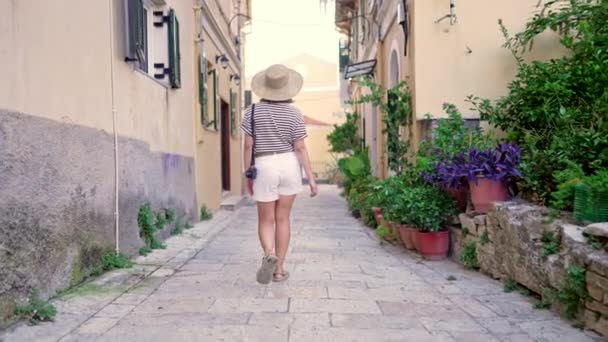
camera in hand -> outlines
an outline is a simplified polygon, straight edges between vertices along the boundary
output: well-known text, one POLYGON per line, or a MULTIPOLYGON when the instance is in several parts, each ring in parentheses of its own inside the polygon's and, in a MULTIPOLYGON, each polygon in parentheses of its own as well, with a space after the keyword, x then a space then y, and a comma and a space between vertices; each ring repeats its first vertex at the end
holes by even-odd
POLYGON ((245 173, 245 177, 253 180, 256 179, 257 175, 257 169, 253 166, 252 165, 245 173))

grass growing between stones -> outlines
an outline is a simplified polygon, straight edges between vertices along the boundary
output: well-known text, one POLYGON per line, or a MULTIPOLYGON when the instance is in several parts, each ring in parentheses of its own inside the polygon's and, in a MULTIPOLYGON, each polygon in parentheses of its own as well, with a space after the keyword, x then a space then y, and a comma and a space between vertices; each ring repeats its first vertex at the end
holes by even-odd
POLYGON ((129 268, 133 266, 133 262, 130 261, 128 257, 120 253, 116 253, 115 251, 109 251, 104 254, 102 258, 102 262, 103 270, 107 271, 115 269, 120 269, 129 268))
POLYGON ((466 243, 462 249, 459 259, 462 264, 463 264, 465 268, 470 269, 474 269, 478 268, 477 248, 477 244, 473 241, 466 243))
POLYGON ((507 293, 510 293, 516 290, 517 290, 518 286, 517 282, 513 279, 510 277, 509 277, 504 281, 503 291, 507 293))
POLYGON ((28 319, 31 324, 37 324, 44 321, 52 321, 56 315, 57 311, 55 307, 50 303, 40 298, 39 291, 33 289, 26 304, 22 305, 18 305, 15 310, 15 315, 22 319, 28 319))
POLYGON ((565 305, 566 309, 566 316, 568 319, 572 319, 576 317, 582 307, 584 307, 585 300, 588 299, 589 295, 586 288, 586 271, 584 268, 577 266, 570 266, 567 270, 567 276, 566 281, 563 287, 559 292, 557 297, 559 301, 565 305))
POLYGON ((170 233, 172 236, 182 234, 185 227, 182 223, 182 221, 179 217, 175 222, 175 223, 170 233))
POLYGON ((200 209, 200 220, 203 221, 209 220, 212 219, 213 215, 212 212, 208 209, 206 205, 202 205, 200 209))
POLYGON ((555 301, 557 297, 557 293, 553 290, 548 288, 543 288, 542 290, 541 297, 540 301, 534 304, 534 308, 539 309, 550 309, 555 301))
POLYGON ((543 232, 541 239, 543 252, 542 255, 545 258, 551 255, 556 254, 559 252, 559 243, 553 232, 543 232))
POLYGON ((456 281, 457 279, 455 276, 451 275, 449 275, 446 279, 446 280, 451 281, 456 281))
POLYGON ((486 228, 483 233, 481 235, 479 241, 482 246, 492 242, 489 237, 489 234, 486 228))

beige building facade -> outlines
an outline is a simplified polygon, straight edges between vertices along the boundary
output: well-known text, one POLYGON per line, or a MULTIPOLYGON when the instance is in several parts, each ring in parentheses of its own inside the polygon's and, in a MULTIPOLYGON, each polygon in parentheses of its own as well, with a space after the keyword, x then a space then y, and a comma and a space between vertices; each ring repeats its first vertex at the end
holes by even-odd
MULTIPOLYGON (((242 104, 240 78, 242 74, 243 42, 239 33, 249 14, 248 0, 118 0, 96 1, 65 0, 49 6, 33 0, 0 0, 0 121, 0 314, 0 326, 16 301, 36 287, 45 297, 79 282, 104 251, 115 249, 132 255, 144 244, 139 235, 137 217, 140 206, 148 200, 154 209, 171 208, 183 222, 197 222, 201 205, 216 209, 226 195, 241 194, 241 141, 233 128, 238 126, 242 104), (206 63, 203 87, 201 61, 206 63)), ((160 231, 159 238, 168 237, 169 231, 160 231)))
MULTIPOLYGON (((502 46, 505 40, 498 24, 499 18, 512 34, 523 29, 528 18, 537 10, 538 0, 507 2, 498 0, 442 1, 408 0, 336 0, 336 26, 343 34, 347 43, 343 54, 348 55, 350 64, 374 59, 378 62, 372 74, 374 80, 385 88, 389 88, 403 81, 407 82, 411 92, 415 121, 410 142, 415 150, 425 130, 425 115, 430 114, 432 118, 443 118, 442 104, 447 102, 455 104, 461 111, 466 119, 478 120, 478 114, 469 110, 470 106, 464 101, 469 94, 487 98, 495 98, 506 93, 508 83, 515 76, 516 62, 510 52, 502 46)), ((382 114, 370 105, 360 105, 352 109, 360 112, 362 119, 362 131, 370 151, 370 156, 375 174, 381 177, 388 176, 382 118, 382 114)), ((535 59, 544 59, 563 54, 554 35, 546 34, 535 42, 535 48, 528 58, 535 59)), ((366 90, 360 88, 355 78, 345 83, 351 98, 357 98, 366 90)), ((402 127, 402 138, 407 139, 410 134, 410 128, 402 127)))

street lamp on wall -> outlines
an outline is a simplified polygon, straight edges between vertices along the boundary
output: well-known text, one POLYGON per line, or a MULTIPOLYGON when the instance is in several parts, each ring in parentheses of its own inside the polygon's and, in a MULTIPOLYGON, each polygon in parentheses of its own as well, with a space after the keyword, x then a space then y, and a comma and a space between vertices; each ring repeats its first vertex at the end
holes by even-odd
POLYGON ((236 86, 239 86, 241 82, 241 79, 239 75, 237 75, 239 74, 235 75, 234 74, 230 76, 231 81, 234 81, 236 86))
POLYGON ((218 64, 219 63, 222 67, 223 69, 227 69, 229 63, 229 59, 227 58, 225 54, 221 54, 223 55, 216 55, 216 64, 218 64))

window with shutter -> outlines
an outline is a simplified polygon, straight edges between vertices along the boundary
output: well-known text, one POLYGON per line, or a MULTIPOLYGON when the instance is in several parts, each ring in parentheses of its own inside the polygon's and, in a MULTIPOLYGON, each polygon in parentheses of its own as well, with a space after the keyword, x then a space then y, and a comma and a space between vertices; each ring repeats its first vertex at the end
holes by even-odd
POLYGON ((169 11, 168 47, 169 51, 169 77, 170 83, 172 88, 180 88, 181 86, 180 54, 179 33, 179 22, 173 9, 169 11))
POLYGON ((147 49, 147 37, 146 14, 142 0, 125 0, 125 5, 126 9, 125 13, 126 17, 126 53, 127 55, 125 59, 127 61, 137 62, 137 66, 141 69, 145 71, 147 70, 147 58, 148 54, 147 49))
POLYGON ((236 120, 237 100, 236 93, 231 90, 230 93, 230 123, 231 127, 230 128, 231 134, 234 138, 236 135, 236 129, 237 123, 236 125, 236 120))
POLYGON ((201 122, 203 126, 207 127, 209 126, 208 103, 208 90, 207 81, 208 77, 207 60, 203 56, 199 56, 199 100, 201 115, 201 122))

